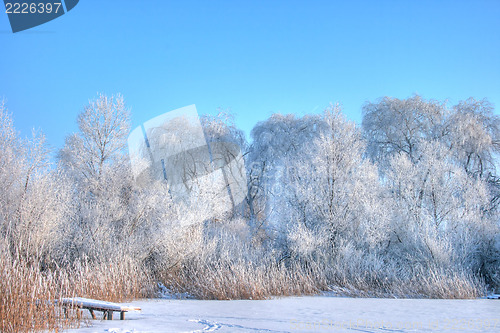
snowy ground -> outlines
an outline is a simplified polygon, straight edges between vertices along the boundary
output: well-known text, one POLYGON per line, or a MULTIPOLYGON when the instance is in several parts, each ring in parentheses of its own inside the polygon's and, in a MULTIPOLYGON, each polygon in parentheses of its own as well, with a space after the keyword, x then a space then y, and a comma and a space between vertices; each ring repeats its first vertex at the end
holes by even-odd
POLYGON ((346 298, 318 296, 316 297, 299 297, 252 301, 248 300, 236 301, 169 300, 165 299, 137 301, 130 304, 143 308, 141 313, 127 313, 125 321, 114 320, 110 321, 93 320, 92 327, 86 327, 69 331, 73 333, 82 333, 105 332, 113 333, 168 332, 352 332, 500 332, 500 300, 427 300, 346 298))

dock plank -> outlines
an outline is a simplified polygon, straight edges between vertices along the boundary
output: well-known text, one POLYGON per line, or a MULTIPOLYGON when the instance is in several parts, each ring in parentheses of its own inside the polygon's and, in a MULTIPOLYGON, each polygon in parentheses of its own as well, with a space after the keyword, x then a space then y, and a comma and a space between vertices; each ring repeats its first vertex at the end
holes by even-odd
POLYGON ((123 320, 125 319, 125 312, 134 311, 141 311, 141 308, 104 301, 86 298, 78 297, 74 297, 72 298, 63 298, 59 300, 60 304, 61 304, 65 307, 74 307, 82 309, 88 309, 93 319, 97 318, 96 317, 94 311, 102 311, 105 319, 112 320, 113 316, 113 312, 120 312, 120 319, 123 320))

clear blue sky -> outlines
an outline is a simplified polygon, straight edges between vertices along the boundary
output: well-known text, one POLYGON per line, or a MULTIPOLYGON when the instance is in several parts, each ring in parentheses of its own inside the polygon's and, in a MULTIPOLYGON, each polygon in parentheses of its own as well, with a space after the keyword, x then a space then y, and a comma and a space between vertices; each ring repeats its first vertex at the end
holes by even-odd
POLYGON ((0 12, 0 98, 5 97, 9 110, 13 113, 16 128, 27 136, 33 127, 43 129, 53 147, 60 148, 66 135, 76 130, 76 117, 84 105, 99 92, 109 94, 122 93, 131 109, 134 127, 158 114, 195 103, 199 113, 215 113, 218 107, 231 109, 236 115, 237 124, 248 133, 255 124, 276 112, 301 114, 321 112, 330 102, 341 102, 349 118, 360 123, 362 103, 387 95, 404 99, 417 92, 426 98, 449 99, 453 103, 471 96, 490 99, 500 110, 500 0, 439 1, 406 0, 380 1, 248 1, 82 0, 73 10, 54 21, 24 32, 11 34, 6 13, 0 12))

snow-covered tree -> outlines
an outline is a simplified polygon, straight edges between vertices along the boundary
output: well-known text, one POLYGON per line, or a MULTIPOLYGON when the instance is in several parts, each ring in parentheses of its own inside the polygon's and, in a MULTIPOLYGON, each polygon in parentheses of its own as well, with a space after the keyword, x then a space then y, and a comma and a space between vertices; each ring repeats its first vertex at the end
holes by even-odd
POLYGON ((396 98, 389 97, 385 97, 374 103, 367 102, 363 107, 363 119, 362 124, 365 135, 368 141, 368 155, 373 159, 381 162, 385 166, 385 162, 390 155, 401 152, 407 154, 412 161, 418 153, 418 148, 420 140, 429 140, 438 139, 446 134, 443 123, 447 114, 446 104, 444 103, 432 100, 425 100, 420 95, 416 95, 410 98, 401 100, 396 98))
POLYGON ((498 207, 500 197, 500 180, 497 161, 500 150, 500 118, 493 113, 493 105, 486 100, 478 100, 470 98, 453 107, 453 111, 448 121, 448 126, 449 132, 446 141, 452 152, 455 160, 470 176, 484 180, 488 183, 491 196, 491 205, 490 209, 498 207))
POLYGON ((275 228, 271 225, 276 224, 276 216, 277 201, 282 195, 283 188, 282 184, 285 173, 289 172, 287 161, 299 156, 306 150, 313 139, 318 136, 322 123, 319 116, 314 115, 298 118, 293 115, 274 114, 268 120, 258 123, 251 132, 253 141, 250 147, 247 160, 249 189, 248 198, 251 213, 251 218, 255 219, 257 227, 265 229, 270 226, 270 232, 275 228))
POLYGON ((72 172, 74 177, 84 182, 89 186, 99 187, 99 182, 111 171, 109 166, 115 162, 122 162, 123 150, 126 146, 127 142, 126 140, 130 129, 130 115, 129 110, 125 107, 124 98, 120 95, 109 97, 101 94, 95 99, 90 102, 78 116, 78 124, 79 132, 68 136, 64 148, 59 152, 60 159, 64 166, 68 171, 72 172))
POLYGON ((223 177, 231 204, 231 211, 229 216, 234 216, 235 213, 243 214, 247 193, 247 182, 244 155, 246 155, 248 148, 248 144, 243 132, 236 127, 234 123, 234 116, 228 112, 220 112, 216 117, 210 116, 205 116, 201 119, 204 132, 208 145, 213 169, 217 172, 221 172, 223 177))
POLYGON ((56 249, 62 237, 61 231, 63 222, 67 216, 69 199, 67 189, 64 185, 64 178, 55 170, 50 171, 48 158, 49 150, 42 133, 33 132, 32 138, 22 140, 15 131, 11 117, 8 113, 3 102, 0 106, 0 182, 3 189, 0 195, 0 232, 8 240, 11 251, 19 255, 23 255, 30 260, 37 260, 49 257, 56 249))
POLYGON ((327 109, 321 117, 320 130, 317 137, 308 142, 300 153, 287 160, 287 167, 291 170, 284 179, 284 191, 277 207, 281 219, 280 224, 285 227, 290 241, 297 252, 324 251, 323 255, 334 258, 343 242, 347 240, 356 246, 366 248, 376 248, 385 238, 385 226, 387 220, 381 202, 382 189, 378 181, 378 173, 376 167, 370 162, 363 159, 365 144, 360 131, 354 123, 347 121, 342 114, 339 106, 335 105, 327 109))
POLYGON ((58 154, 61 166, 73 181, 74 194, 74 217, 71 222, 72 236, 67 245, 71 255, 81 255, 81 252, 95 257, 100 252, 110 252, 113 247, 112 240, 127 232, 123 229, 128 223, 132 181, 128 159, 124 152, 130 127, 130 116, 123 99, 120 95, 109 97, 104 95, 100 95, 89 103, 78 116, 78 122, 79 132, 67 137, 65 145, 58 154))
MULTIPOLYGON (((442 143, 436 142, 423 143, 420 149, 420 156, 417 163, 412 163, 407 155, 401 153, 393 157, 390 162, 390 167, 386 175, 386 183, 394 202, 393 230, 394 242, 406 248, 409 252, 419 253, 421 260, 434 262, 438 261, 441 265, 451 260, 452 252, 444 256, 443 251, 453 250, 452 240, 457 237, 456 233, 466 230, 471 230, 483 224, 489 224, 493 227, 492 221, 484 213, 484 209, 488 204, 489 197, 484 182, 472 179, 459 167, 453 163, 450 152, 442 143), (416 252, 411 251, 416 248, 416 252)), ((467 239, 462 239, 457 245, 461 247, 466 247, 467 239)), ((475 255, 475 251, 471 251, 466 255, 475 255)))
POLYGON ((20 194, 20 185, 18 182, 22 177, 22 159, 17 156, 24 156, 24 151, 20 145, 20 141, 14 129, 11 116, 8 111, 4 101, 0 101, 0 185, 3 189, 0 192, 0 201, 1 217, 2 219, 1 224, 4 234, 11 223, 10 218, 14 213, 17 200, 20 194))

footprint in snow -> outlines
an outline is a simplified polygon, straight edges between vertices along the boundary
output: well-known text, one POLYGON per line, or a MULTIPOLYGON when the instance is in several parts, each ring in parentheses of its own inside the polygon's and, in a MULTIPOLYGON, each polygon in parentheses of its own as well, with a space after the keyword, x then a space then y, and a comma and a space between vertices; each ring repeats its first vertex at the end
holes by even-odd
POLYGON ((221 328, 221 325, 215 322, 213 323, 206 320, 189 320, 189 321, 198 323, 206 326, 203 329, 194 331, 192 333, 212 332, 221 328))
POLYGON ((130 331, 131 330, 125 330, 118 328, 108 328, 110 329, 106 329, 105 331, 111 333, 138 333, 138 332, 134 330, 130 331))

